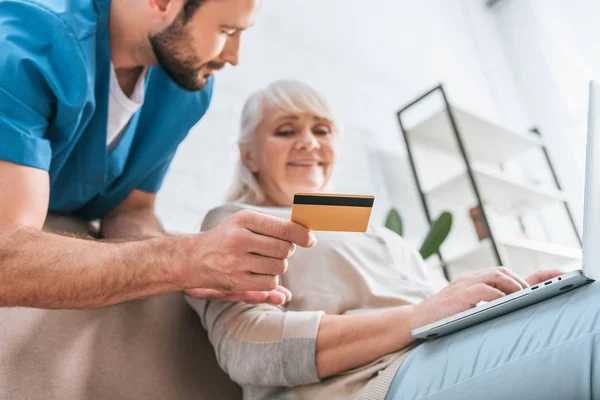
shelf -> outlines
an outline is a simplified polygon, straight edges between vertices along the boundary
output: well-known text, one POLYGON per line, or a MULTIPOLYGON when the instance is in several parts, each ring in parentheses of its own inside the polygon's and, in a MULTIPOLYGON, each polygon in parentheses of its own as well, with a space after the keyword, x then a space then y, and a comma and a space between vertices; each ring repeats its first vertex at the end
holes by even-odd
MULTIPOLYGON (((506 257, 510 267, 518 273, 524 276, 541 269, 563 268, 567 266, 578 269, 582 255, 581 249, 563 246, 526 239, 497 239, 496 242, 502 257, 506 257)), ((458 275, 465 272, 486 268, 496 265, 496 262, 490 240, 486 238, 482 241, 472 250, 446 261, 453 280, 458 275)))
MULTIPOLYGON (((447 267, 451 279, 464 272, 483 269, 497 265, 497 258, 493 250, 490 238, 478 242, 467 230, 471 224, 467 215, 460 214, 478 203, 467 169, 467 164, 472 168, 474 184, 480 195, 501 260, 509 267, 524 276, 541 269, 555 268, 564 270, 581 268, 581 249, 526 239, 519 239, 521 233, 512 236, 510 232, 527 232, 529 223, 535 223, 538 218, 547 217, 544 213, 531 213, 553 205, 566 204, 566 195, 548 182, 538 183, 524 177, 501 170, 502 163, 521 157, 514 165, 506 165, 507 169, 517 171, 523 157, 536 156, 544 146, 542 138, 535 133, 490 121, 462 108, 449 105, 444 97, 444 104, 451 109, 457 126, 455 133, 446 107, 430 114, 419 123, 407 123, 402 113, 439 90, 445 95, 444 87, 440 86, 432 89, 404 108, 399 114, 400 125, 408 128, 405 136, 410 159, 411 170, 419 183, 426 209, 447 209, 461 217, 457 218, 455 231, 462 234, 453 236, 442 247, 443 262, 447 267), (466 159, 461 152, 457 136, 465 147, 466 159)), ((554 172, 551 160, 546 157, 549 168, 554 172)), ((426 112, 425 106, 419 106, 420 115, 426 112)))
MULTIPOLYGON (((493 206, 494 210, 500 214, 517 215, 531 211, 538 210, 547 205, 564 200, 562 192, 525 182, 502 172, 493 170, 478 166, 473 168, 473 173, 484 204, 493 206)), ((466 170, 432 187, 423 190, 430 199, 440 204, 468 205, 475 204, 476 198, 471 186, 466 170)))
MULTIPOLYGON (((485 120, 459 108, 453 107, 455 118, 468 155, 472 162, 500 163, 542 144, 539 137, 532 133, 524 135, 485 120)), ((459 148, 448 116, 445 109, 443 109, 416 126, 410 129, 408 134, 410 142, 451 154, 459 154, 459 148)))

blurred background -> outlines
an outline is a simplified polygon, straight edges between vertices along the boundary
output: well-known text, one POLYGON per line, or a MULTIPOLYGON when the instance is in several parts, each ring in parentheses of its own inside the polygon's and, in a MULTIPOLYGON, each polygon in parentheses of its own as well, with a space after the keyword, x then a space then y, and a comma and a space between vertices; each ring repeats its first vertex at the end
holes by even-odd
POLYGON ((579 266, 583 203, 583 188, 588 82, 600 68, 600 53, 598 49, 600 1, 590 0, 265 0, 255 27, 244 33, 239 66, 217 73, 213 102, 207 116, 197 125, 179 149, 158 199, 158 214, 169 231, 196 233, 206 212, 221 204, 232 180, 237 153, 238 126, 243 103, 252 92, 277 79, 288 78, 304 81, 323 93, 331 102, 342 124, 342 152, 335 179, 335 193, 374 194, 376 199, 370 223, 383 225, 392 207, 401 215, 405 237, 419 247, 430 228, 425 207, 433 221, 443 210, 453 214, 452 228, 438 256, 426 259, 439 274, 442 263, 450 277, 466 270, 504 264, 523 272, 538 268, 579 266), (397 112, 437 86, 442 86, 400 114, 409 141, 401 131, 397 112), (453 129, 447 108, 452 109, 457 129, 453 129), (465 154, 460 152, 456 135, 464 142, 465 154), (487 218, 489 229, 481 225, 482 214, 487 218), (415 164, 412 170, 408 148, 415 164), (449 104, 443 101, 442 87, 449 104), (535 127, 540 135, 530 132, 535 127))

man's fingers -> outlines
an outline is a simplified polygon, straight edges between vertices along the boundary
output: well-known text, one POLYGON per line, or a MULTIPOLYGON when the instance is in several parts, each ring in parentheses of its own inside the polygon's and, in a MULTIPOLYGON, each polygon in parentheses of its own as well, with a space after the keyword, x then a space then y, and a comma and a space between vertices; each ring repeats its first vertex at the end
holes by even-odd
POLYGON ((285 294, 282 293, 278 291, 274 290, 275 291, 268 292, 268 297, 266 301, 265 302, 276 305, 282 305, 288 301, 285 294))
POLYGON ((316 238, 308 229, 291 221, 255 212, 245 212, 242 216, 246 228, 251 231, 259 234, 287 241, 298 245, 302 247, 314 247, 316 244, 316 238))
POLYGON ((248 251, 260 255, 277 259, 286 259, 290 257, 295 250, 295 245, 287 241, 267 236, 254 234, 255 233, 248 233, 252 235, 251 241, 249 245, 248 251))
POLYGON ((248 291, 246 292, 241 292, 237 293, 228 300, 226 301, 237 302, 245 302, 251 304, 258 304, 268 302, 269 298, 269 292, 265 291, 248 291))
POLYGON ((212 300, 221 300, 226 298, 234 292, 200 288, 195 288, 193 289, 189 289, 184 291, 184 293, 192 297, 201 299, 212 300))
POLYGON ((279 284, 275 290, 276 291, 281 293, 285 296, 286 300, 286 301, 290 301, 292 298, 292 292, 288 289, 283 286, 280 285, 279 284))
MULTIPOLYGON (((234 301, 242 301, 250 304, 261 304, 261 303, 277 305, 281 305, 287 302, 288 300, 285 294, 277 290, 267 291, 258 292, 254 291, 242 292, 239 300, 234 301)), ((228 300, 233 301, 235 300, 228 300)))
POLYGON ((276 289, 278 285, 278 276, 274 275, 267 275, 251 273, 247 273, 244 277, 242 281, 237 285, 239 291, 271 291, 276 289))
POLYGON ((267 303, 277 305, 281 305, 291 300, 292 295, 290 291, 286 288, 282 286, 277 286, 274 290, 270 291, 255 292, 251 291, 247 292, 243 292, 245 297, 241 300, 236 301, 243 301, 252 304, 267 303))
MULTIPOLYGON (((222 291, 210 289, 204 289, 199 288, 195 289, 186 290, 185 293, 190 296, 196 298, 215 301, 244 302, 251 304, 256 304, 265 303, 277 305, 283 304, 289 300, 288 296, 283 292, 277 289, 272 291, 250 291, 242 292, 222 291)), ((287 289, 283 288, 288 292, 287 289)))
POLYGON ((268 275, 275 276, 282 275, 287 271, 288 262, 286 259, 272 258, 254 254, 250 254, 243 259, 246 260, 245 265, 246 269, 252 273, 262 275, 268 275))

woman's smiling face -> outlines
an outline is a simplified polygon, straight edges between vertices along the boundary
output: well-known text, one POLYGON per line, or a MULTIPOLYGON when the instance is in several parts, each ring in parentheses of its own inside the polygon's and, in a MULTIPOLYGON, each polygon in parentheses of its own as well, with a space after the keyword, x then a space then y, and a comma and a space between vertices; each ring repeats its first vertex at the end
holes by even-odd
POLYGON ((241 149, 242 159, 255 176, 265 195, 265 205, 276 206, 292 206, 294 194, 300 192, 323 192, 329 184, 336 160, 337 150, 337 134, 331 121, 323 117, 310 112, 298 112, 292 113, 279 110, 267 110, 263 112, 263 117, 255 132, 255 139, 250 146, 241 149))

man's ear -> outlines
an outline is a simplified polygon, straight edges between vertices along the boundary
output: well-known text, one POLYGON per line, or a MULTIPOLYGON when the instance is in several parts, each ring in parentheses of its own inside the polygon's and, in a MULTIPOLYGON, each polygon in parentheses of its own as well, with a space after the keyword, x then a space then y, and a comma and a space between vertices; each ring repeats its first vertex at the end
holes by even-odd
POLYGON ((255 173, 258 172, 258 168, 253 158, 249 149, 245 147, 240 147, 240 156, 243 163, 249 168, 251 172, 255 173))
POLYGON ((148 6, 152 14, 160 18, 164 18, 172 22, 179 13, 183 5, 183 0, 147 0, 148 6))

